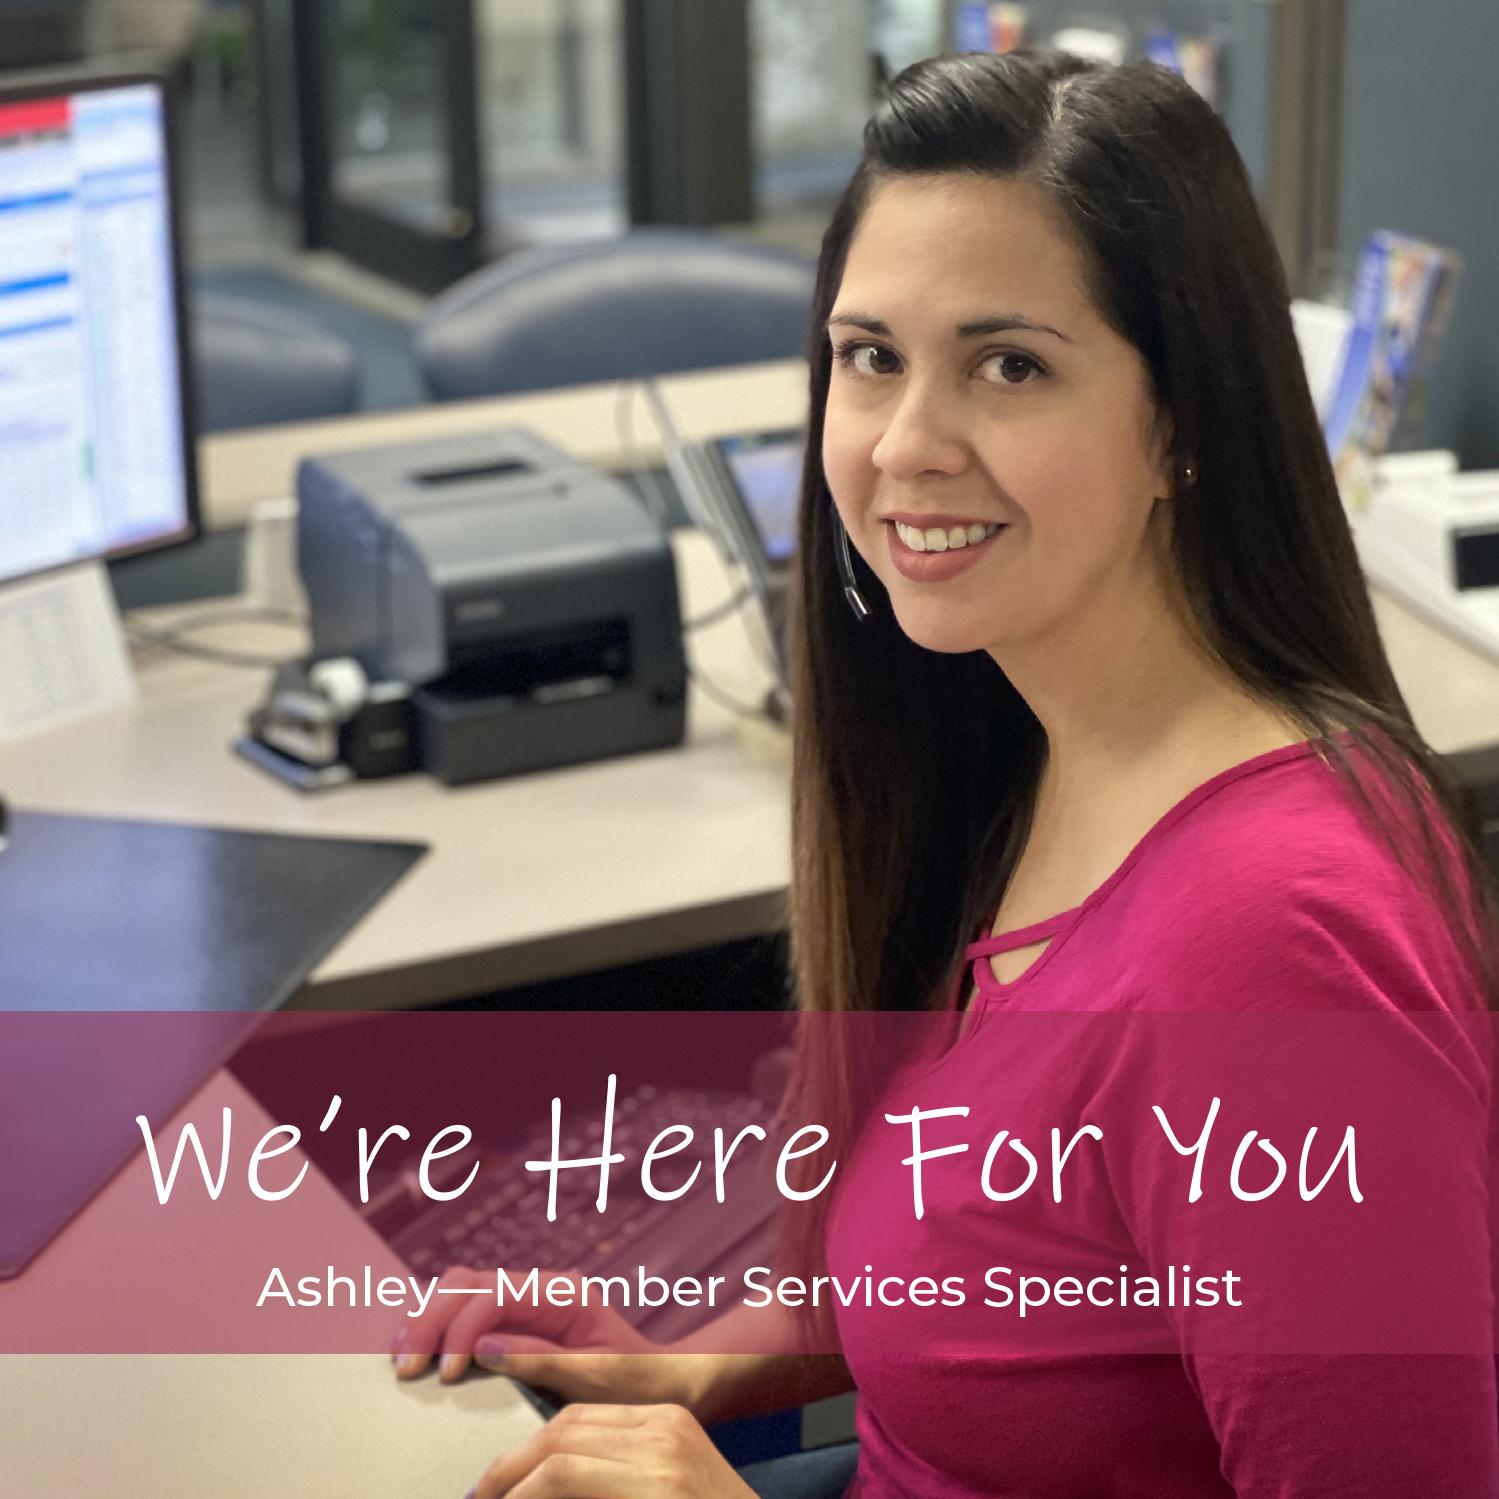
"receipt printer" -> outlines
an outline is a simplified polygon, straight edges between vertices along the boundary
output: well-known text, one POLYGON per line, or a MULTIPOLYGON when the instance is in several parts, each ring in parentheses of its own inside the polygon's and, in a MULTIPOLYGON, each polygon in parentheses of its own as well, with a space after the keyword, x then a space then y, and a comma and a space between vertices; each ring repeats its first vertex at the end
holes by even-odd
POLYGON ((1499 471, 1459 472, 1455 453, 1440 450, 1391 454, 1381 459, 1376 466, 1376 485, 1365 509, 1355 516, 1355 528, 1361 550, 1400 557, 1413 577, 1420 576, 1432 591, 1452 596, 1494 589, 1499 583, 1499 471))
POLYGON ((310 457, 298 470, 298 560, 311 611, 314 658, 354 657, 372 677, 411 685, 418 764, 448 785, 673 745, 685 736, 686 672, 673 553, 661 528, 625 486, 520 429, 310 457))

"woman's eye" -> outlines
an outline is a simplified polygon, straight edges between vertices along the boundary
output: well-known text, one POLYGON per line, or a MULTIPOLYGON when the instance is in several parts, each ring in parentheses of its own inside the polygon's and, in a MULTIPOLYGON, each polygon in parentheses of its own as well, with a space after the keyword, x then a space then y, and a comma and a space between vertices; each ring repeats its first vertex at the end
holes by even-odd
POLYGON ((993 371, 992 378, 999 382, 1011 384, 1025 384, 1034 376, 1043 376, 1045 371, 1038 361, 1030 355, 1017 352, 1009 352, 992 356, 985 361, 984 369, 993 371))
POLYGON ((860 376, 881 376, 894 373, 898 366, 898 360, 892 352, 878 345, 865 343, 850 343, 839 346, 836 351, 837 357, 842 364, 860 376))

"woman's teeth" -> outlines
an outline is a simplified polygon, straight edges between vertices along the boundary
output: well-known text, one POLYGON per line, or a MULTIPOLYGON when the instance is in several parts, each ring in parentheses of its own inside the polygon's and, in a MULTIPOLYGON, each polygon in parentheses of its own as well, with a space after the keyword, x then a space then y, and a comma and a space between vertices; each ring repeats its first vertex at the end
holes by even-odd
POLYGON ((997 533, 1002 527, 998 524, 973 524, 948 528, 932 528, 923 530, 898 522, 894 522, 898 536, 907 547, 916 552, 931 551, 938 552, 957 549, 980 542, 997 533))

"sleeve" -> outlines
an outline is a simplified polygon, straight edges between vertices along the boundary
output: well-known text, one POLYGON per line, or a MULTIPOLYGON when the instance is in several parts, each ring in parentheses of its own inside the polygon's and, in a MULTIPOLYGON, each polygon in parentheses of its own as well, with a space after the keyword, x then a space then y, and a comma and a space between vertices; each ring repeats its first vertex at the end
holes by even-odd
POLYGON ((1167 1308, 1187 1371, 1220 1444, 1224 1476, 1240 1499, 1404 1499, 1417 1495, 1491 1499, 1499 1494, 1490 1208, 1492 1018, 1446 990, 1453 969, 1431 936, 1362 893, 1230 879, 1223 898, 1179 911, 1143 994, 1113 1037, 1095 1106, 1105 1125, 1105 1166, 1121 1218, 1148 1273, 1162 1282, 1217 1276, 1220 1303, 1167 1308), (1235 1272, 1239 1307, 1226 1306, 1223 1276, 1235 1272))

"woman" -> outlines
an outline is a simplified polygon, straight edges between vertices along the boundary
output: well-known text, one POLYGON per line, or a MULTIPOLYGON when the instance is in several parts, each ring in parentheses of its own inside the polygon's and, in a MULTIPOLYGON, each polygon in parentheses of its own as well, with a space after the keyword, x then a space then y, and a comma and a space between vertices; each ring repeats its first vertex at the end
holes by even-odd
MULTIPOLYGON (((983 1024, 999 1008, 1463 1013, 1491 993, 1491 896, 1383 655, 1297 352, 1280 265, 1225 127, 1186 85, 1162 70, 1024 54, 936 59, 903 72, 866 132, 866 155, 825 237, 814 314, 810 436, 800 512, 793 942, 801 1005, 812 1011, 958 1009, 984 1070, 1014 1100, 1049 1084, 982 1052, 983 1024)), ((752 1490, 718 1458, 697 1423, 860 1387, 859 1499, 901 1495, 1489 1495, 1499 1492, 1492 1360, 1216 1359, 1193 1354, 1046 1360, 983 1344, 923 1356, 919 1320, 899 1345, 856 1311, 838 1314, 843 1359, 714 1356, 714 1329, 683 1345, 684 1359, 558 1356, 531 1335, 477 1345, 480 1360, 581 1402, 482 1478, 479 1496, 744 1495, 752 1490)), ((938 1196, 916 1239, 889 1234, 859 1206, 887 1184, 856 1153, 814 1254, 837 1270, 964 1237, 963 1217, 938 1196)), ((485 1327, 475 1309, 413 1337, 400 1372, 417 1373, 440 1347, 445 1378, 460 1375, 485 1327)), ((1106 1258, 1152 1241, 1126 1170, 1110 1178, 1113 1215, 1077 1229, 1106 1258)), ((542 1331, 571 1348, 619 1346, 619 1326, 593 1317, 542 1331)), ((848 1129, 880 1102, 885 1079, 844 1075, 848 1129)), ((1480 1211, 1450 1274, 1487 1270, 1480 1211)), ((825 1056, 808 1055, 806 1079, 831 1109, 825 1056)), ((1483 1081, 1469 1070, 1453 1084, 1478 1099, 1483 1081)))

